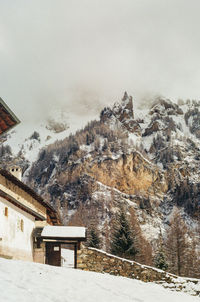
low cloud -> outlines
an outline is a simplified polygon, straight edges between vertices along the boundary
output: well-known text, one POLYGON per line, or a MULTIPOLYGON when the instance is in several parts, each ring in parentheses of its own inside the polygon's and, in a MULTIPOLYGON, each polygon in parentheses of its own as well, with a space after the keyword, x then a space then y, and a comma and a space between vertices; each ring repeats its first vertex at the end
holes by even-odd
POLYGON ((125 89, 139 101, 149 95, 160 94, 173 98, 199 98, 200 94, 199 80, 200 76, 200 63, 199 59, 200 47, 199 29, 200 23, 199 15, 200 3, 196 0, 189 2, 185 0, 122 0, 99 1, 95 0, 62 0, 58 1, 48 0, 41 1, 37 0, 20 0, 15 3, 11 1, 5 1, 0 3, 0 95, 23 121, 39 118, 45 114, 53 107, 58 105, 80 116, 92 111, 97 112, 105 105, 109 105, 121 98, 125 89))

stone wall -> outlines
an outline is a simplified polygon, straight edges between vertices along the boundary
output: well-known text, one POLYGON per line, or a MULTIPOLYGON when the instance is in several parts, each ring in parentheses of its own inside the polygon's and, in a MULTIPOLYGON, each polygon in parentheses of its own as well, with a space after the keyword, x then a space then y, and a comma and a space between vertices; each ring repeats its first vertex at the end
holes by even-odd
POLYGON ((200 280, 198 279, 178 277, 178 276, 171 274, 155 268, 139 264, 139 263, 121 258, 115 256, 99 250, 92 248, 82 248, 78 253, 78 268, 83 270, 92 271, 103 273, 108 273, 113 275, 126 277, 140 280, 146 282, 155 282, 160 284, 164 287, 176 291, 182 291, 190 294, 196 296, 200 296, 200 280))
POLYGON ((93 248, 82 248, 78 253, 78 268, 83 270, 99 272, 104 273, 108 273, 114 275, 122 276, 136 279, 141 280, 145 282, 159 281, 163 281, 171 284, 173 278, 178 278, 175 276, 158 269, 151 267, 139 264, 139 263, 121 258, 115 256, 93 248))
POLYGON ((37 263, 45 264, 45 255, 46 253, 45 244, 43 241, 40 245, 40 248, 37 248, 37 244, 35 242, 34 244, 33 257, 33 261, 37 263))

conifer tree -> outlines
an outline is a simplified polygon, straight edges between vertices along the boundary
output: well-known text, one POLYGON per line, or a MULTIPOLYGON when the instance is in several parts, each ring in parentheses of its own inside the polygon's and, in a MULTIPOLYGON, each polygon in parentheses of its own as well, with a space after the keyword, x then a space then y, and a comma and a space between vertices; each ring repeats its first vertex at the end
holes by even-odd
POLYGON ((154 265, 158 268, 165 271, 166 270, 168 269, 168 266, 166 254, 164 248, 164 244, 163 237, 161 229, 160 228, 159 241, 158 249, 157 251, 154 258, 154 265))
POLYGON ((129 223, 126 217, 126 215, 123 209, 121 209, 119 214, 117 218, 117 221, 115 229, 112 237, 111 248, 110 250, 112 254, 125 258, 133 259, 137 252, 137 251, 134 245, 134 241, 133 236, 131 232, 129 223))
POLYGON ((88 244, 89 247, 91 247, 99 249, 100 247, 100 243, 101 243, 98 232, 97 231, 94 227, 92 227, 89 234, 89 239, 90 237, 88 244))
POLYGON ((167 263, 165 254, 163 250, 161 249, 160 249, 155 256, 154 261, 156 267, 160 269, 165 271, 165 269, 166 271, 168 267, 168 263, 167 263))

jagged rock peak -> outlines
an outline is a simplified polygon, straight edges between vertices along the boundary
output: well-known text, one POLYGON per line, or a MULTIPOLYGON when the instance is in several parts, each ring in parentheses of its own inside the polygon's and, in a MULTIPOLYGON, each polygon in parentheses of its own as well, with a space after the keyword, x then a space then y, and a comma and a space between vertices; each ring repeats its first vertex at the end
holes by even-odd
POLYGON ((113 121, 120 122, 124 128, 125 129, 131 132, 133 132, 137 134, 140 134, 141 130, 140 126, 137 121, 134 120, 133 102, 133 98, 126 93, 128 92, 125 92, 123 97, 120 102, 115 103, 112 109, 109 107, 104 108, 102 111, 100 116, 101 122, 109 122, 113 121))
POLYGON ((129 97, 126 91, 125 91, 124 95, 122 99, 122 101, 126 101, 129 97))
POLYGON ((113 109, 113 111, 115 115, 121 122, 126 120, 129 119, 134 119, 133 106, 133 100, 132 96, 128 96, 127 92, 125 92, 123 97, 120 103, 115 103, 113 109))
POLYGON ((121 122, 127 119, 134 119, 133 108, 133 103, 132 96, 128 96, 127 92, 125 92, 123 97, 121 100, 121 102, 116 102, 113 107, 114 108, 106 107, 102 110, 100 117, 102 122, 103 121, 104 122, 109 119, 114 115, 117 119, 121 121, 121 122))

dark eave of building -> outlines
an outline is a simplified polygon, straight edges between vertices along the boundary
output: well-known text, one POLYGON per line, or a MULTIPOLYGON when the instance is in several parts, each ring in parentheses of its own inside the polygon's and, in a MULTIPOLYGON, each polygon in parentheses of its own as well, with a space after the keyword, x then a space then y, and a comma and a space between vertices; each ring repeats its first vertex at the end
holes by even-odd
POLYGON ((57 211, 48 203, 44 201, 42 197, 38 195, 35 191, 22 182, 8 171, 3 169, 0 169, 0 175, 1 175, 14 184, 30 195, 30 196, 36 200, 41 204, 47 209, 47 213, 51 218, 54 224, 60 224, 60 220, 58 216, 57 211))
POLYGON ((60 241, 66 240, 67 241, 85 241, 88 239, 81 237, 53 237, 41 236, 42 239, 45 240, 51 241, 52 239, 52 241, 55 240, 59 242, 60 241))
POLYGON ((0 136, 8 131, 20 123, 20 121, 16 116, 6 104, 0 97, 0 136))

